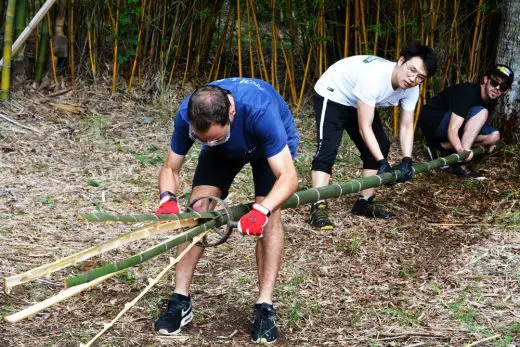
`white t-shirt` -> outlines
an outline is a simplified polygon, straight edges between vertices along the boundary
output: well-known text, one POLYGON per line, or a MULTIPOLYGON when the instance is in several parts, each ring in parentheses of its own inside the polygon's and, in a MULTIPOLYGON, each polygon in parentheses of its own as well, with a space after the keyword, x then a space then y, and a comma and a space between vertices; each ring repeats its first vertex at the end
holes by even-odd
POLYGON ((394 90, 391 83, 391 76, 396 63, 374 56, 354 56, 342 59, 330 66, 320 78, 313 89, 321 96, 335 102, 348 106, 357 107, 357 101, 360 100, 368 105, 376 107, 389 107, 396 106, 400 103, 402 109, 414 111, 419 95, 419 86, 407 89, 403 89, 399 88, 394 90))

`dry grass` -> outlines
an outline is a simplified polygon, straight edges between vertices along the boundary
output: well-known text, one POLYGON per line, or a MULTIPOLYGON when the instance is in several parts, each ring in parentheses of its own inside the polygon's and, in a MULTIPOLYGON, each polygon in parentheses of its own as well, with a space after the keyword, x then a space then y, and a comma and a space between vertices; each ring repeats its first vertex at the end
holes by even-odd
MULTIPOLYGON (((343 345, 348 346, 402 346, 461 345, 499 334, 489 345, 514 346, 520 343, 520 254, 519 215, 520 191, 518 147, 508 147, 504 152, 484 160, 482 167, 491 179, 482 183, 461 180, 440 172, 422 174, 412 182, 379 190, 378 201, 397 212, 400 217, 390 221, 373 221, 348 214, 354 196, 331 201, 334 220, 338 226, 333 232, 316 232, 306 224, 308 208, 284 211, 286 234, 284 262, 276 289, 275 298, 282 335, 278 344, 293 346, 343 345)), ((36 133, 0 121, 0 269, 2 276, 10 276, 70 254, 125 232, 138 226, 88 224, 79 217, 80 213, 101 209, 118 214, 154 211, 157 199, 157 174, 168 145, 172 128, 171 115, 186 91, 174 93, 158 101, 149 101, 146 95, 109 95, 107 86, 79 86, 78 93, 49 96, 52 92, 31 90, 17 91, 13 103, 0 111, 18 121, 40 130, 36 133), (81 113, 75 114, 53 104, 65 102, 81 113)), ((133 308, 99 341, 99 345, 114 346, 147 345, 245 345, 248 340, 250 314, 257 290, 253 240, 231 238, 228 243, 208 250, 197 269, 193 286, 195 320, 180 336, 173 338, 155 336, 151 328, 152 322, 172 290, 171 275, 133 308)), ((147 284, 147 278, 156 275, 168 263, 165 255, 133 269, 127 274, 45 311, 35 317, 16 324, 0 323, 0 346, 72 346, 88 340, 147 284)), ((10 295, 0 294, 0 313, 4 315, 18 311, 57 292, 64 278, 102 263, 129 255, 156 243, 156 239, 136 243, 53 275, 45 282, 31 283, 15 288, 10 295)), ((296 120, 302 134, 301 154, 297 162, 302 188, 310 185, 310 163, 314 149, 313 117, 305 116, 296 120)), ((356 153, 346 138, 333 179, 340 181, 359 175, 356 153)), ((238 177, 230 198, 231 203, 250 201, 253 193, 250 172, 246 170, 238 177)), ((190 151, 184 171, 181 193, 188 194, 198 151, 190 151)), ((416 157, 426 159, 418 143, 416 157)))

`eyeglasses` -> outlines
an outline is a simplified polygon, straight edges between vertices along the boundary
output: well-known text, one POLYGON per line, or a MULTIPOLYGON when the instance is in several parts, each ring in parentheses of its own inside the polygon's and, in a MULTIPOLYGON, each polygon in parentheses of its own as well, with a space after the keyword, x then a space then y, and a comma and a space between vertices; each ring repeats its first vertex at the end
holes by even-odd
POLYGON ((505 84, 504 84, 497 80, 493 78, 490 78, 490 85, 494 88, 499 87, 499 90, 502 92, 506 92, 509 88, 509 86, 505 84))
POLYGON ((414 78, 414 80, 418 82, 419 84, 423 82, 426 78, 427 77, 419 73, 415 67, 413 66, 409 67, 408 62, 405 62, 405 65, 407 69, 408 75, 414 78))
POLYGON ((231 127, 229 123, 228 131, 225 137, 219 139, 208 141, 203 140, 199 138, 191 126, 190 124, 189 129, 189 137, 194 141, 198 141, 201 143, 210 147, 220 145, 228 141, 230 137, 231 133, 231 127))

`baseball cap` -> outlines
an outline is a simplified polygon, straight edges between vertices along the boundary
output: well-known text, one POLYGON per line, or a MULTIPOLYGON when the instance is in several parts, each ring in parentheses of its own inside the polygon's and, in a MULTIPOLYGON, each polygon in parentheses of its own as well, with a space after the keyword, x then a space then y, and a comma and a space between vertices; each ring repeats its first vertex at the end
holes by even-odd
POLYGON ((490 76, 491 75, 496 76, 502 78, 505 84, 506 84, 510 87, 512 85, 514 78, 514 74, 512 70, 509 66, 502 64, 496 64, 491 70, 490 76))

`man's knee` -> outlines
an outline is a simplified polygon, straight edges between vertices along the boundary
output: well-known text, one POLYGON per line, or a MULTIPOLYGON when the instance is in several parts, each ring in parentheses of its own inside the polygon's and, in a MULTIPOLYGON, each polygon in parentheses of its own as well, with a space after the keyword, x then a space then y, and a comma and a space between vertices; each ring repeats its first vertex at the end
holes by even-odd
MULTIPOLYGON (((379 164, 375 158, 372 155, 368 149, 367 147, 363 152, 361 156, 361 158, 363 162, 363 169, 369 169, 376 170, 379 168, 379 164)), ((388 158, 389 151, 390 147, 390 143, 388 139, 386 137, 383 139, 378 139, 380 147, 380 149, 384 157, 384 158, 388 158)))
POLYGON ((484 124, 488 118, 489 112, 486 108, 482 107, 471 107, 468 113, 469 117, 467 119, 465 126, 465 128, 475 123, 484 124))

